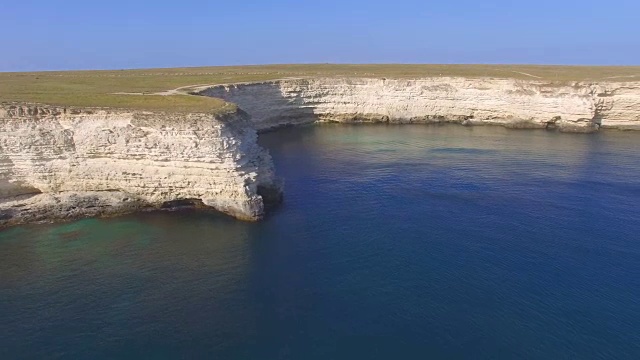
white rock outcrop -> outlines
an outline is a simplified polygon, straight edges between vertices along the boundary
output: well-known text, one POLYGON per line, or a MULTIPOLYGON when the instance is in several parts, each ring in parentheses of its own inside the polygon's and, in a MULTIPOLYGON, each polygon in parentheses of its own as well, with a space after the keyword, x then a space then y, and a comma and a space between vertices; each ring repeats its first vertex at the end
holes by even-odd
POLYGON ((43 106, 7 105, 0 108, 0 226, 27 222, 124 213, 143 208, 158 208, 189 204, 202 207, 209 207, 242 219, 256 220, 262 217, 264 212, 263 194, 270 200, 278 200, 280 190, 268 152, 257 145, 257 134, 242 112, 234 112, 216 117, 204 114, 187 114, 183 115, 101 110, 75 110, 43 106))
POLYGON ((237 104, 242 109, 215 116, 204 114, 173 114, 97 109, 74 109, 18 104, 0 105, 0 227, 20 223, 124 213, 147 208, 162 208, 186 205, 215 209, 241 219, 258 220, 264 215, 265 206, 280 200, 282 193, 269 153, 257 144, 257 130, 315 122, 458 123, 469 125, 499 125, 518 128, 543 128, 577 132, 592 132, 603 128, 640 129, 640 82, 571 83, 565 84, 507 79, 430 78, 409 80, 403 79, 326 78, 322 79, 294 79, 205 87, 197 91, 199 95, 218 97, 237 104))
POLYGON ((316 121, 417 123, 454 122, 472 125, 488 124, 528 128, 554 128, 562 131, 585 132, 595 131, 601 128, 640 129, 640 82, 618 83, 614 82, 557 84, 541 81, 528 81, 512 79, 470 78, 454 78, 440 77, 408 80, 402 79, 335 78, 313 79, 288 79, 255 83, 221 85, 202 89, 198 94, 221 98, 237 104, 251 115, 254 123, 259 130, 316 121))

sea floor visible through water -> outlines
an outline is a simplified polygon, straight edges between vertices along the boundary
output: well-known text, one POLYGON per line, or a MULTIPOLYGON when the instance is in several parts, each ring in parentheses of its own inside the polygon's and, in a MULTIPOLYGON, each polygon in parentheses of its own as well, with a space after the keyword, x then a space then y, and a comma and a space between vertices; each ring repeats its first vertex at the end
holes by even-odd
POLYGON ((0 359, 82 358, 89 359, 166 358, 263 359, 498 359, 640 359, 640 133, 609 131, 592 134, 565 134, 534 130, 512 130, 495 127, 347 125, 321 125, 281 130, 261 135, 260 142, 271 150, 279 175, 285 178, 285 202, 260 223, 245 223, 220 215, 185 212, 142 213, 124 217, 16 227, 0 232, 0 359))

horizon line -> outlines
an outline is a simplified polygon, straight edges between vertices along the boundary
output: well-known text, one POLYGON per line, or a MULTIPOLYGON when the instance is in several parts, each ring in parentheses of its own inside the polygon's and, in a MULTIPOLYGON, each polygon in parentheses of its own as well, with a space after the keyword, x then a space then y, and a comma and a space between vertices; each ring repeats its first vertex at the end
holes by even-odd
POLYGON ((624 67, 629 68, 636 67, 640 68, 640 64, 636 65, 610 65, 588 64, 556 64, 548 63, 544 64, 538 63, 408 63, 395 62, 393 63, 351 63, 329 62, 302 62, 298 63, 273 63, 251 64, 215 65, 190 65, 186 66, 154 67, 110 68, 86 68, 64 69, 51 69, 24 71, 0 70, 0 73, 34 73, 57 72, 62 72, 115 71, 161 70, 176 69, 220 68, 245 67, 291 66, 316 66, 320 65, 339 66, 520 66, 543 67, 587 67, 610 68, 619 68, 624 67))

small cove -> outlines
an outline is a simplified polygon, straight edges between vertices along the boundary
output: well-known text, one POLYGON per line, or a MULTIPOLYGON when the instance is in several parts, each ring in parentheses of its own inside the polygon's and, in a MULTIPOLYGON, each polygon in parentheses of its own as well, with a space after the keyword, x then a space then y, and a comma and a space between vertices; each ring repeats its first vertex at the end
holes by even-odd
POLYGON ((512 130, 495 127, 348 125, 325 125, 283 129, 261 135, 260 142, 271 151, 279 175, 285 179, 285 202, 261 223, 242 223, 225 216, 187 212, 146 213, 108 219, 87 219, 69 223, 22 226, 0 232, 0 358, 157 358, 198 357, 239 359, 416 358, 599 358, 634 359, 640 357, 640 241, 640 155, 637 148, 639 133, 608 131, 594 134, 564 134, 539 130, 512 130))

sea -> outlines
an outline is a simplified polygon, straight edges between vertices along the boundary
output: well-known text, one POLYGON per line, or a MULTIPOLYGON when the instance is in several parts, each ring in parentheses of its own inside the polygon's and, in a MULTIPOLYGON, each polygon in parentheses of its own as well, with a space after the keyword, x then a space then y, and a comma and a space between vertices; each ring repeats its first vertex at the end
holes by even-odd
POLYGON ((640 359, 640 132, 609 131, 587 134, 450 125, 338 125, 326 124, 284 129, 260 135, 260 143, 270 150, 278 173, 285 181, 284 202, 259 223, 240 222, 224 215, 192 211, 150 212, 119 217, 14 227, 0 232, 0 359, 619 359, 640 359))

